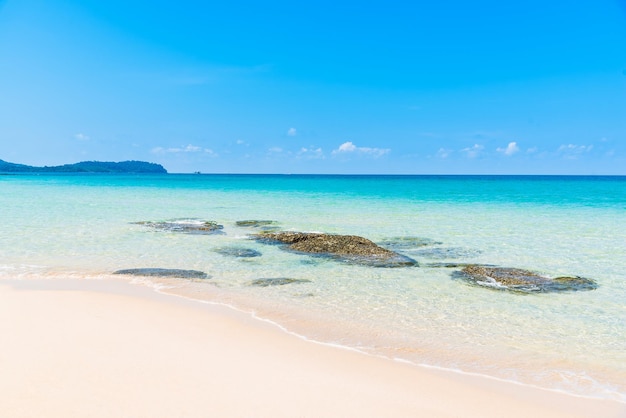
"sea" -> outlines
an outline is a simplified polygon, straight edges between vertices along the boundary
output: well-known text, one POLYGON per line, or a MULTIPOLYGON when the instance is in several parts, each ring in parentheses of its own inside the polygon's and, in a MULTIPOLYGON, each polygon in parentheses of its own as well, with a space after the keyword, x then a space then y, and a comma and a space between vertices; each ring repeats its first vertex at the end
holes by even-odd
POLYGON ((274 323, 288 332, 313 341, 340 346, 408 363, 469 373, 582 396, 626 402, 626 177, 588 176, 455 176, 136 174, 0 174, 0 279, 47 279, 124 280, 160 291, 211 303, 228 305, 274 323), (417 261, 416 265, 392 268, 365 265, 348 260, 298 253, 254 238, 270 230, 326 233, 361 236, 417 261), (593 280, 596 289, 558 292, 525 292, 463 280, 459 271, 472 264, 524 269, 546 277, 575 276, 593 280), (115 271, 142 268, 198 270, 207 273, 207 278, 188 278, 118 275, 115 271), (196 225, 211 221, 221 227, 209 233, 187 233, 183 225, 196 225))

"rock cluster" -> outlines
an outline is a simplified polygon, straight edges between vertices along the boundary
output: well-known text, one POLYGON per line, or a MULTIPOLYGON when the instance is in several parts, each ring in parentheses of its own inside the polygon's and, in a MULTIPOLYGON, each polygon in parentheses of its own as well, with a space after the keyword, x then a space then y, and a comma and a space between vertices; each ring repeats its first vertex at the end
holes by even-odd
MULTIPOLYGON (((403 267, 418 266, 418 262, 404 254, 442 261, 423 264, 428 268, 448 268, 455 269, 451 276, 471 284, 498 290, 504 290, 521 293, 539 293, 595 290, 599 285, 593 280, 577 276, 549 278, 528 270, 490 265, 468 264, 463 260, 479 255, 481 251, 464 248, 450 247, 440 247, 441 242, 421 237, 396 237, 382 240, 379 245, 363 237, 352 235, 298 232, 276 230, 277 222, 269 220, 243 220, 235 222, 237 227, 253 228, 258 231, 250 237, 264 244, 277 244, 287 251, 319 257, 324 257, 348 263, 373 267, 403 267)), ((196 234, 209 234, 220 233, 223 227, 215 222, 195 219, 176 219, 156 222, 148 221, 135 223, 159 230, 196 234)), ((202 271, 152 268, 118 270, 114 274, 126 274, 146 276, 206 279, 210 277, 202 271)), ((218 253, 229 257, 244 258, 261 257, 261 252, 250 248, 229 246, 212 249, 218 253)), ((263 278, 252 281, 248 285, 261 287, 310 282, 306 280, 280 277, 278 278, 263 278)))

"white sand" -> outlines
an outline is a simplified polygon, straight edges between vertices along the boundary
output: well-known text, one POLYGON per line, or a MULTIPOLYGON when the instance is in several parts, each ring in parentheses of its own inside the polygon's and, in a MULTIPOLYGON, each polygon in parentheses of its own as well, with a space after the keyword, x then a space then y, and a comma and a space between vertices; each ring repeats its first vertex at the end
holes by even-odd
POLYGON ((241 312, 156 293, 149 289, 119 281, 61 280, 34 281, 0 281, 0 417, 386 417, 626 417, 626 404, 586 399, 489 379, 418 367, 305 341, 241 312))

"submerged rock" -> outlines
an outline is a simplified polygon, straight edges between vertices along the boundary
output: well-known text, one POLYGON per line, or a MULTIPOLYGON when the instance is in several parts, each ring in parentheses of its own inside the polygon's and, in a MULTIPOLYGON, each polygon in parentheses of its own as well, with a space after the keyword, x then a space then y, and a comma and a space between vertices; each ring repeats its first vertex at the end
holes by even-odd
POLYGON ((249 258, 258 257, 262 255, 260 252, 253 249, 248 248, 234 247, 223 247, 221 248, 217 248, 213 250, 215 252, 225 256, 240 258, 249 258))
POLYGON ((171 277, 175 278, 198 279, 207 279, 211 277, 201 271, 193 270, 175 269, 153 268, 137 268, 135 269, 127 269, 115 271, 113 274, 141 276, 156 277, 171 277))
POLYGON ((268 232, 255 235, 254 238, 262 242, 284 244, 288 250, 303 253, 322 256, 328 256, 343 261, 377 267, 402 267, 418 265, 417 261, 405 256, 379 246, 366 238, 350 235, 339 235, 316 233, 284 232, 268 232))
POLYGON ((174 232, 178 232, 190 234, 211 234, 220 233, 224 226, 212 221, 207 221, 196 219, 174 219, 176 220, 160 221, 156 222, 150 221, 135 222, 134 224, 147 226, 158 230, 162 230, 174 232))
POLYGON ((235 225, 241 227, 245 227, 258 228, 272 226, 276 225, 277 223, 276 221, 268 220, 240 220, 242 221, 237 221, 236 220, 235 225))
POLYGON ((499 290, 507 290, 525 293, 536 293, 593 290, 598 287, 597 283, 590 279, 575 276, 571 277, 564 277, 550 278, 542 276, 530 271, 516 268, 491 267, 476 265, 468 265, 454 275, 472 284, 488 287, 499 290))
POLYGON ((431 263, 421 264, 422 267, 431 268, 463 268, 472 265, 472 264, 467 263, 445 262, 433 262, 435 263, 431 263))
POLYGON ((453 259, 457 259, 474 258, 481 254, 480 250, 471 249, 459 247, 435 247, 433 248, 422 249, 410 252, 410 254, 415 256, 438 260, 453 259))
POLYGON ((443 244, 440 242, 436 241, 429 238, 410 236, 404 237, 395 237, 387 238, 377 243, 381 246, 389 249, 398 250, 407 250, 419 248, 427 246, 443 244))
POLYGON ((310 283, 312 280, 305 279, 283 278, 262 278, 251 281, 249 284, 251 286, 263 287, 274 286, 280 286, 289 284, 300 283, 310 283))

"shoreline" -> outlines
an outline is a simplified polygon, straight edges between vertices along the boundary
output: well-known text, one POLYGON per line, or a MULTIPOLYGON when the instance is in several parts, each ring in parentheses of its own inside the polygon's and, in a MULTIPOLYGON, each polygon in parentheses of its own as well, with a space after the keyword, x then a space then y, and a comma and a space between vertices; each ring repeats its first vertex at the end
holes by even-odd
POLYGON ((300 337, 275 323, 217 302, 194 301, 191 297, 177 296, 120 280, 83 280, 79 279, 19 280, 1 279, 0 284, 0 328, 8 340, 1 349, 0 369, 7 371, 0 378, 0 415, 17 417, 40 416, 205 416, 210 412, 225 416, 416 416, 527 416, 552 417, 591 416, 616 417, 626 413, 626 403, 583 397, 482 376, 401 362, 365 354, 358 351, 300 337))

